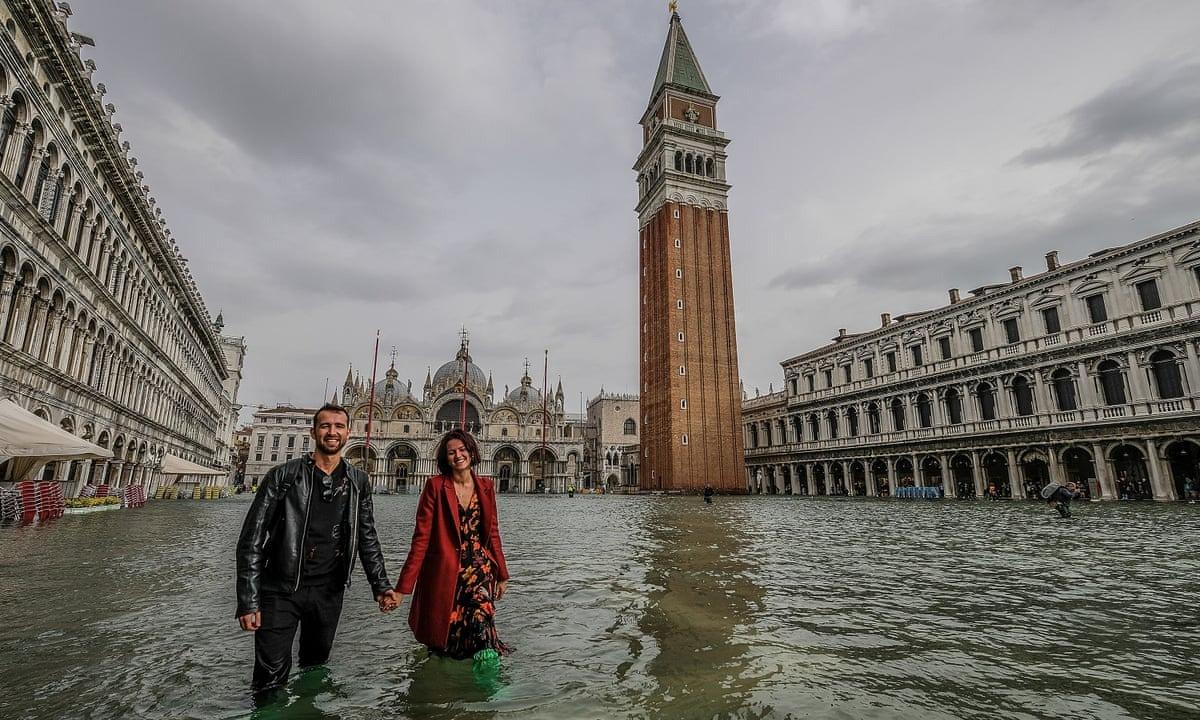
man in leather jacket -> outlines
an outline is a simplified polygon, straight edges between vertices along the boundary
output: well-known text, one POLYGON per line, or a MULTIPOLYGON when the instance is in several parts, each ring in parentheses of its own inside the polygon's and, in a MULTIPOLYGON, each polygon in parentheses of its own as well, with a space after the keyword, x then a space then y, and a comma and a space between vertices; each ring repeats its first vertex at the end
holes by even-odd
POLYGON ((300 634, 299 662, 301 667, 324 664, 329 656, 340 616, 345 588, 350 586, 354 558, 357 553, 380 608, 386 612, 392 593, 374 523, 371 488, 367 474, 341 459, 349 434, 349 414, 344 408, 329 403, 315 413, 312 430, 316 452, 271 468, 263 479, 245 519, 237 547, 237 616, 243 630, 255 632, 255 662, 252 686, 256 692, 286 683, 291 666, 292 641, 299 626, 300 634))

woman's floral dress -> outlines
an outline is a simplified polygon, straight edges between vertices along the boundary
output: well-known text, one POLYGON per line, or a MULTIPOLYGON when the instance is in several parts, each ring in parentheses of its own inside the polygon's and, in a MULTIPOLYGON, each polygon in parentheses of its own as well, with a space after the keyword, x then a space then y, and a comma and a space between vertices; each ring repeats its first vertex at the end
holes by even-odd
POLYGON ((461 545, 459 551, 460 569, 456 589, 454 606, 451 612, 446 654, 458 659, 471 658, 479 650, 492 649, 504 655, 510 650, 499 640, 494 623, 494 592, 496 584, 492 562, 485 552, 480 532, 481 513, 477 496, 473 495, 467 508, 459 508, 461 545))

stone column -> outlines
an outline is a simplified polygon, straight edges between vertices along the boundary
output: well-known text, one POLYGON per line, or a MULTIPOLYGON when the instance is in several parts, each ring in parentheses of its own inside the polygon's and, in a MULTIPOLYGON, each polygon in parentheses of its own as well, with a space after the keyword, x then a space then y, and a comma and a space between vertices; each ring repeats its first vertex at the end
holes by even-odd
POLYGON ((57 368, 58 364, 57 352, 59 347, 59 339, 61 324, 65 317, 65 313, 59 308, 55 308, 53 312, 49 313, 46 319, 46 327, 45 334, 46 340, 43 361, 52 367, 57 368))
POLYGON ((49 301, 35 296, 32 302, 31 324, 26 334, 27 341, 24 345, 24 350, 39 360, 42 360, 41 348, 46 328, 46 323, 49 312, 49 301))
POLYGON ((1078 397, 1078 404, 1081 410, 1094 408, 1099 406, 1094 379, 1088 374, 1087 367, 1087 363, 1083 361, 1079 361, 1076 365, 1077 371, 1076 385, 1078 397))
POLYGON ((952 478, 952 474, 949 461, 949 456, 943 453, 939 457, 941 464, 941 472, 943 492, 946 498, 956 498, 956 488, 952 478))
POLYGON ((1008 470, 1013 499, 1024 499, 1026 496, 1024 485, 1025 481, 1024 475, 1016 463, 1016 454, 1013 448, 1006 448, 1008 464, 1008 470))
POLYGON ((90 384, 90 370, 89 366, 91 359, 95 341, 86 331, 81 329, 81 340, 76 343, 78 347, 74 361, 75 364, 71 373, 72 377, 86 385, 90 384))
POLYGON ((825 496, 831 496, 833 488, 832 486, 833 482, 831 470, 831 461, 823 461, 821 464, 824 472, 825 490, 825 496))
MULTIPOLYGON (((21 194, 28 198, 32 197, 37 181, 37 177, 42 159, 46 156, 46 151, 45 147, 35 147, 31 154, 28 166, 26 170, 25 176, 22 181, 21 194)), ((27 135, 33 134, 33 128, 27 125, 24 134, 27 135)), ((15 179, 16 166, 15 164, 13 170, 15 179)), ((21 143, 23 148, 24 143, 23 139, 21 143)))
POLYGON ((1035 383, 1034 388, 1034 397, 1036 405, 1035 410, 1035 415, 1048 414, 1057 410, 1057 405, 1054 401, 1048 388, 1047 375, 1040 372, 1034 372, 1035 383))
POLYGON ((1151 478, 1154 500, 1168 501, 1177 499, 1173 482, 1169 481, 1167 474, 1161 466, 1158 450, 1155 441, 1150 438, 1146 438, 1147 462, 1151 478))
POLYGON ((14 307, 13 300, 15 281, 15 277, 5 277, 0 283, 0 342, 7 342, 7 336, 4 332, 7 326, 7 320, 14 307))
POLYGON ((1049 470, 1049 479, 1051 483, 1055 483, 1061 485, 1065 485, 1067 481, 1065 474, 1059 462, 1057 449, 1053 446, 1048 446, 1048 452, 1049 458, 1048 462, 1049 470))
POLYGON ((1106 500, 1115 500, 1119 499, 1114 482, 1108 468, 1108 461, 1099 443, 1092 442, 1091 447, 1093 466, 1097 482, 1100 487, 1100 498, 1106 500))
POLYGON ((896 497, 897 487, 897 480, 895 468, 895 459, 885 459, 888 471, 889 497, 893 498, 896 497))
POLYGON ((83 487, 89 479, 91 474, 91 470, 94 460, 84 460, 79 462, 78 471, 75 482, 69 487, 64 489, 65 493, 67 497, 78 497, 83 487))
POLYGON ((976 494, 976 498, 979 499, 986 497, 986 489, 980 455, 977 450, 971 450, 972 476, 975 487, 976 494))
POLYGON ((33 288, 24 285, 16 292, 16 301, 12 311, 13 319, 9 327, 7 342, 15 348, 23 349, 26 331, 30 318, 34 293, 33 288))
POLYGON ((1136 352, 1131 351, 1126 354, 1129 368, 1128 379, 1130 395, 1129 400, 1131 404, 1145 403, 1150 400, 1151 396, 1146 377, 1146 369, 1138 363, 1136 352))
MULTIPOLYGON (((78 234, 83 213, 83 206, 77 203, 71 213, 70 217, 67 217, 63 227, 61 236, 64 244, 68 249, 74 251, 74 238, 78 234)), ((76 197, 76 193, 72 190, 70 197, 76 197)))

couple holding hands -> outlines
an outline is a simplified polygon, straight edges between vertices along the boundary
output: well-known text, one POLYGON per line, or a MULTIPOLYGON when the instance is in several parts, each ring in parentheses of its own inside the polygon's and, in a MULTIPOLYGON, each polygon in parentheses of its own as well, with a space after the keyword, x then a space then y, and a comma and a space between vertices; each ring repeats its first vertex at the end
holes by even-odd
POLYGON ((508 576, 500 538, 494 486, 490 478, 477 476, 472 469, 480 460, 476 441, 463 429, 450 430, 440 441, 436 454, 439 474, 427 481, 419 501, 411 545, 396 587, 389 583, 374 521, 371 484, 367 475, 341 458, 349 436, 349 414, 344 407, 328 403, 315 413, 312 430, 315 452, 272 468, 263 479, 245 519, 237 547, 237 617, 243 630, 255 632, 255 661, 252 688, 257 692, 285 684, 291 667, 293 638, 300 629, 299 658, 301 667, 324 664, 329 657, 341 612, 344 590, 350 585, 355 555, 360 561, 382 612, 392 612, 411 596, 409 623, 417 640, 436 652, 458 659, 473 658, 477 665, 494 665, 508 650, 499 639, 494 624, 495 602, 505 594, 508 576))

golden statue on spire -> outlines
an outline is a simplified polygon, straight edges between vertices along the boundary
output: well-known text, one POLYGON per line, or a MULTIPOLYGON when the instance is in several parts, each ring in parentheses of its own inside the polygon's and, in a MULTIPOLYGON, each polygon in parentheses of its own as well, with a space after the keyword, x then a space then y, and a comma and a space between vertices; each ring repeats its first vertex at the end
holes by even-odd
POLYGON ((670 14, 677 14, 678 4, 677 0, 669 0, 668 7, 670 14))

